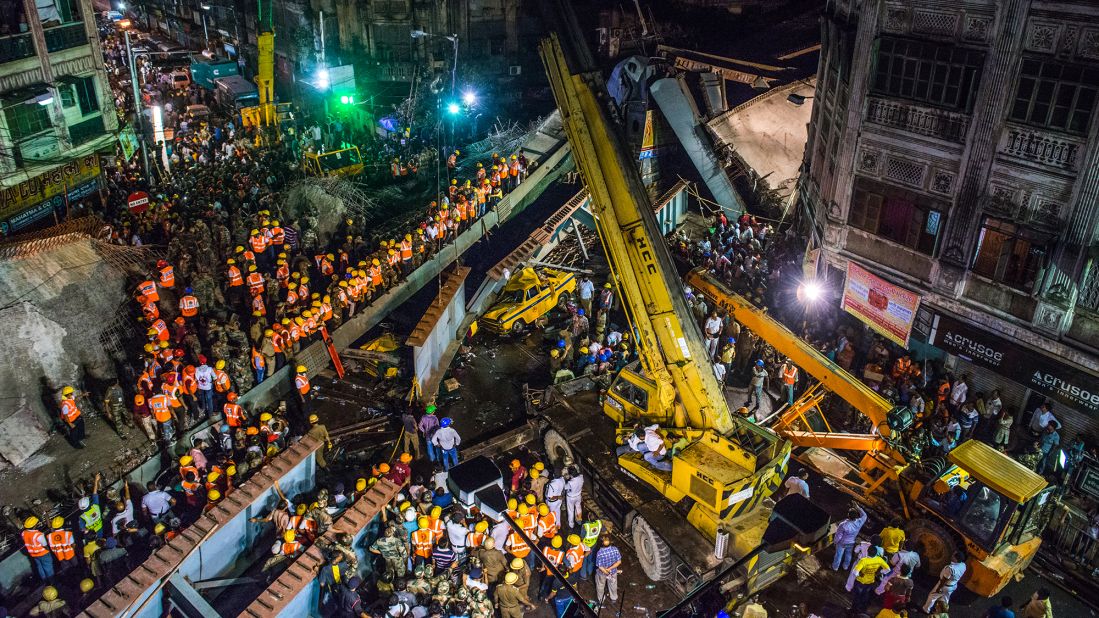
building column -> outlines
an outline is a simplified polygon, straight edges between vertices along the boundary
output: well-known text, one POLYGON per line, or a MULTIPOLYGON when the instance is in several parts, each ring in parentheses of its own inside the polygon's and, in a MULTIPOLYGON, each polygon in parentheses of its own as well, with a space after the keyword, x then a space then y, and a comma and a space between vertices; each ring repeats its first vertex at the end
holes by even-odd
POLYGON ((982 71, 978 93, 974 103, 968 138, 963 152, 960 187, 946 225, 946 231, 941 247, 938 276, 934 278, 934 286, 951 297, 959 296, 970 258, 974 233, 978 227, 982 212, 981 202, 998 146, 1009 97, 1004 95, 1011 87, 1017 74, 1030 0, 1004 0, 999 3, 998 14, 995 21, 998 27, 991 39, 992 43, 982 71))

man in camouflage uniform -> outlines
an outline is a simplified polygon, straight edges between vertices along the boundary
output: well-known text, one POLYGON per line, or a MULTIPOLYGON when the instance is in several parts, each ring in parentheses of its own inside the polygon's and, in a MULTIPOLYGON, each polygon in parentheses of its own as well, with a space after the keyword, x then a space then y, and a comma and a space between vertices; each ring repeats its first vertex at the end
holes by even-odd
POLYGON ((486 595, 484 591, 479 588, 474 588, 471 594, 471 601, 469 607, 471 614, 471 618, 493 618, 494 614, 494 608, 492 603, 486 595))
POLYGON ((132 416, 127 409, 124 392, 116 379, 104 394, 102 408, 107 419, 120 435, 127 437, 133 426, 132 416))
POLYGON ((414 572, 414 577, 408 582, 407 589, 410 592, 417 595, 426 595, 431 594, 432 590, 431 584, 428 580, 426 575, 427 571, 427 566, 422 564, 416 566, 414 572))
POLYGON ((436 602, 445 607, 448 605, 452 598, 451 592, 452 590, 452 586, 448 578, 438 583, 435 589, 435 593, 431 598, 432 602, 436 602))
POLYGON ((372 553, 382 556, 385 562, 385 572, 396 579, 405 576, 408 553, 408 549, 406 543, 396 535, 396 529, 392 526, 388 526, 384 533, 368 550, 372 553))

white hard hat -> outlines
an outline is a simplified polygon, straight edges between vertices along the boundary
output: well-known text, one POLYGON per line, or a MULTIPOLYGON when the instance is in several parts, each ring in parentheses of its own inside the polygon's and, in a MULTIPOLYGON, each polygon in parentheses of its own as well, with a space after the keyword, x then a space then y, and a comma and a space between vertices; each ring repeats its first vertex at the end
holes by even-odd
POLYGON ((416 513, 415 509, 410 507, 411 508, 406 509, 403 515, 406 522, 411 522, 416 520, 416 513))
POLYGON ((78 502, 78 508, 81 510, 85 510, 89 508, 91 503, 90 498, 86 497, 82 497, 78 502))

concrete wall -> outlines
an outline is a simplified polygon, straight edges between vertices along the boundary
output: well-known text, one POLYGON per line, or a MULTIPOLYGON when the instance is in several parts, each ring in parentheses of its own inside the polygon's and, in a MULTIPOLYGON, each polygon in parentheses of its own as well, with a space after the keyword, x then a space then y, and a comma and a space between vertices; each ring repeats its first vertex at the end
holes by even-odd
POLYGON ((114 366, 99 340, 101 329, 114 321, 118 308, 126 299, 124 273, 104 261, 97 251, 97 242, 84 235, 42 241, 51 245, 32 252, 13 252, 0 256, 0 359, 0 398, 5 403, 0 408, 0 470, 22 463, 44 444, 58 410, 43 403, 56 401, 61 387, 70 384, 80 390, 85 373, 100 379, 114 376, 114 366))
POLYGON ((413 358, 415 374, 422 388, 440 368, 440 361, 444 358, 446 350, 451 343, 465 334, 460 330, 466 314, 465 309, 466 304, 464 284, 460 284, 457 291, 441 314, 424 343, 419 346, 413 346, 413 358))

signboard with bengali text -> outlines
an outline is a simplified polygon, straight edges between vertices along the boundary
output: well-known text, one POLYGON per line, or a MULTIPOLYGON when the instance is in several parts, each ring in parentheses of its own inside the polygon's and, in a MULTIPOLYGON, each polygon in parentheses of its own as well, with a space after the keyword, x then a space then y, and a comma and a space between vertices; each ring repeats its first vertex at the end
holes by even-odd
POLYGON ((908 341, 920 302, 920 296, 914 292, 888 282, 854 263, 849 261, 841 305, 842 309, 855 316, 883 336, 907 349, 908 341))

